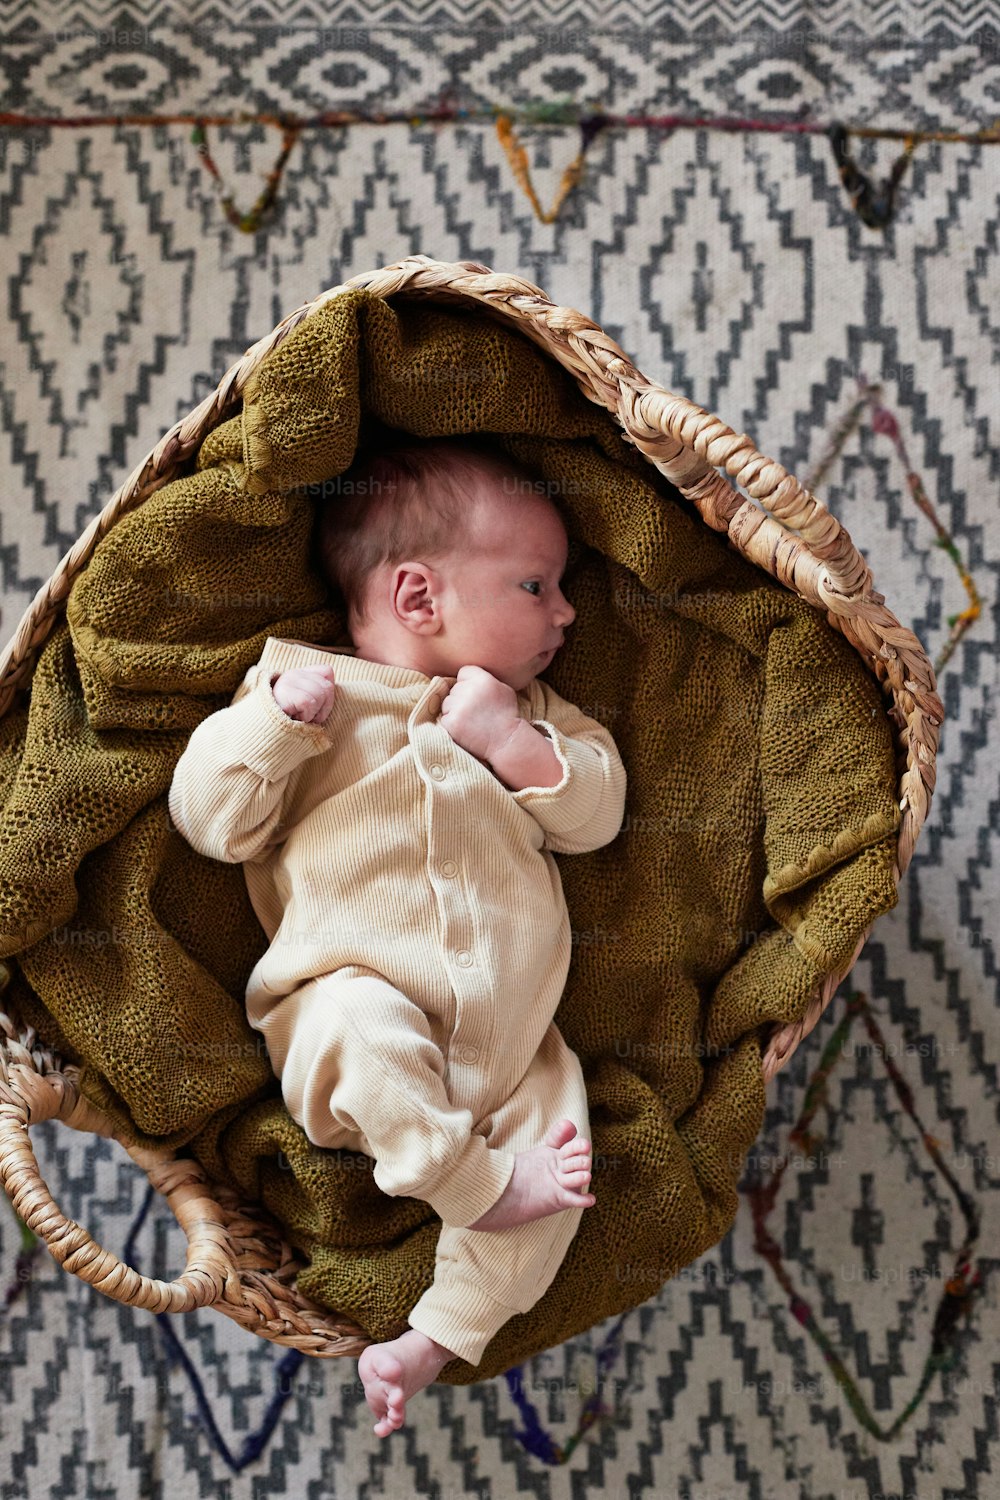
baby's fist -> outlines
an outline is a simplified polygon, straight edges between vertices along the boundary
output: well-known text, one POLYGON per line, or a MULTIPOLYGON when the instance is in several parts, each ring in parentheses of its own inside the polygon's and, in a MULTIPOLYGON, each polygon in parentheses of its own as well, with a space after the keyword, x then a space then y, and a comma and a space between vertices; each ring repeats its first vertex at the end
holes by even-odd
POLYGON ((455 683, 441 705, 440 723, 458 745, 484 762, 489 763, 492 750, 505 741, 518 720, 517 697, 512 688, 478 665, 463 665, 459 670, 455 683))
POLYGON ((327 719, 334 703, 336 688, 332 664, 291 669, 281 674, 272 685, 272 695, 281 710, 290 718, 304 723, 321 723, 327 719))

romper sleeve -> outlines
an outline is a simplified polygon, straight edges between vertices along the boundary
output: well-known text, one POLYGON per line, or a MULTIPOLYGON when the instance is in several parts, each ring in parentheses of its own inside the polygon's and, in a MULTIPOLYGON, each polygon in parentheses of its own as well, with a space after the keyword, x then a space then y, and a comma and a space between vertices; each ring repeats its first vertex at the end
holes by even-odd
POLYGON ((270 689, 281 670, 259 662, 249 669, 230 705, 209 716, 195 728, 177 762, 168 795, 169 816, 180 833, 200 854, 229 863, 245 863, 280 841, 277 834, 290 775, 309 758, 331 747, 336 705, 322 724, 300 722, 283 713, 270 689))
POLYGON ((548 736, 564 772, 559 782, 553 787, 525 787, 510 795, 537 819, 545 832, 544 847, 563 853, 585 853, 610 843, 622 827, 627 777, 618 749, 606 728, 556 693, 550 685, 536 678, 530 685, 530 721, 534 727, 548 736))

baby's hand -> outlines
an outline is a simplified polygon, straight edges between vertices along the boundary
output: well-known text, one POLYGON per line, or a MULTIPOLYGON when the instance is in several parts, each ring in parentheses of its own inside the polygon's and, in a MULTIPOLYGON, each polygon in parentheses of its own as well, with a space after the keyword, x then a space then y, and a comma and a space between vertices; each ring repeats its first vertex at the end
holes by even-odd
POLYGON ((277 704, 288 717, 301 722, 316 723, 325 721, 331 712, 336 692, 333 665, 318 665, 291 669, 281 674, 272 685, 272 695, 277 704))
POLYGON ((473 665, 464 665, 459 670, 455 684, 442 703, 440 721, 455 743, 477 757, 489 763, 491 755, 509 736, 519 717, 516 694, 511 687, 480 667, 473 665))

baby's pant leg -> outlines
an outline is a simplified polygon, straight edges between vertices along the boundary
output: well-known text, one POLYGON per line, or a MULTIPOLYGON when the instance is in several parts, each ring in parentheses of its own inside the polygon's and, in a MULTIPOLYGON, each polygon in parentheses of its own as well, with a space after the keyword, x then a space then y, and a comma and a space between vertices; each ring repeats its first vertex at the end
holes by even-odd
POLYGON ((470 1108, 455 1108, 444 1083, 446 1058, 434 1036, 447 1037, 447 1021, 432 1015, 372 970, 352 965, 304 984, 253 1023, 263 1034, 289 1110, 311 1142, 322 1147, 360 1149, 375 1158, 374 1180, 386 1195, 418 1197, 431 1205, 444 1223, 466 1225, 475 1221, 497 1201, 512 1175, 515 1154, 500 1140, 487 1144, 470 1108))
MULTIPOLYGON (((434 1281, 409 1314, 409 1324, 475 1366, 492 1337, 512 1316, 529 1311, 551 1285, 576 1233, 583 1213, 597 1211, 592 1208, 568 1208, 531 1222, 500 1231, 479 1231, 443 1225, 437 1245, 434 1281)), ((487 1143, 516 1153, 541 1144, 548 1131, 564 1116, 572 1121, 579 1134, 590 1140, 588 1102, 580 1063, 553 1022, 522 1081, 508 1099, 481 1123, 488 1128, 487 1143)))

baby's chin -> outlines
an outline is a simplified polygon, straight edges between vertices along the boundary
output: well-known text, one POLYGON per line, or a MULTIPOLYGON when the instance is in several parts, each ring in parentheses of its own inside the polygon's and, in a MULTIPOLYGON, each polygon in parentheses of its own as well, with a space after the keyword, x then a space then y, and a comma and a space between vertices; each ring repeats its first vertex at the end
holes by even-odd
MULTIPOLYGON (((552 658, 545 656, 536 656, 523 663, 507 667, 489 666, 484 663, 479 663, 494 677, 519 692, 524 690, 532 680, 548 667, 552 658)), ((460 664, 449 663, 446 667, 440 668, 442 674, 457 677, 460 664)))
POLYGON ((535 661, 524 668, 520 674, 511 674, 510 683, 517 691, 523 691, 541 672, 545 671, 549 663, 545 661, 539 662, 535 661))

